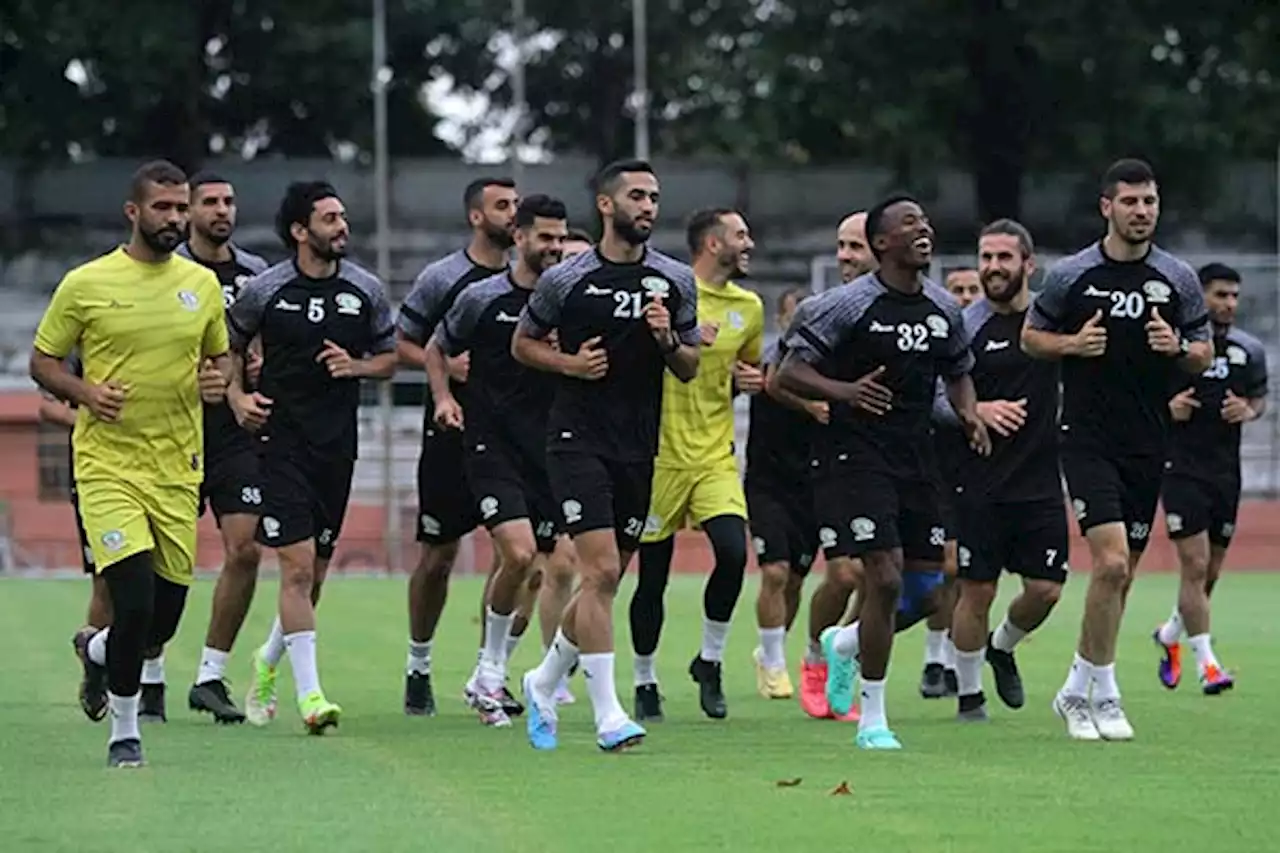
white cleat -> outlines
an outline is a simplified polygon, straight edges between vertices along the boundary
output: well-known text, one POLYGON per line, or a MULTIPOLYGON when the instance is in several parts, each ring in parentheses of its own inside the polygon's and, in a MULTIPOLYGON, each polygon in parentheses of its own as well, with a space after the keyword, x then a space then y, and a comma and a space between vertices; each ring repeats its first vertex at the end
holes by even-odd
POLYGON ((1108 741, 1128 741, 1134 738, 1135 732, 1126 715, 1119 698, 1094 701, 1091 708, 1092 718, 1096 729, 1101 738, 1108 741))
POLYGON ((1055 695, 1052 705, 1053 709, 1058 716, 1065 721, 1068 735, 1074 740, 1085 741, 1097 741, 1102 739, 1087 697, 1067 695, 1060 692, 1055 695))

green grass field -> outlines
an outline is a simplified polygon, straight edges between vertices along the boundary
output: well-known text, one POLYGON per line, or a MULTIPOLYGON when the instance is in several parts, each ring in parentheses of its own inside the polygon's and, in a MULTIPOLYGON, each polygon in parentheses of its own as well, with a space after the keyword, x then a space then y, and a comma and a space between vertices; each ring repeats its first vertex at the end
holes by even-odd
MULTIPOLYGON (((907 748, 901 753, 866 754, 853 749, 851 725, 807 720, 794 702, 768 702, 755 696, 752 667, 754 578, 749 580, 730 645, 726 677, 731 719, 716 724, 701 717, 685 668, 700 635, 700 582, 684 577, 672 583, 660 668, 669 713, 640 750, 620 756, 598 754, 582 683, 574 683, 580 703, 563 711, 561 750, 540 755, 527 748, 522 727, 500 732, 482 729, 457 698, 475 656, 477 580, 456 584, 435 653, 440 717, 408 720, 400 711, 406 628, 403 580, 336 580, 321 608, 320 669, 328 695, 346 709, 341 729, 321 740, 303 735, 292 701, 282 701, 280 718, 270 729, 221 728, 186 711, 185 698, 202 642, 211 584, 198 584, 179 635, 169 652, 170 722, 144 731, 149 768, 113 773, 104 768, 106 728, 86 722, 75 700, 78 669, 67 638, 81 621, 88 584, 68 581, 0 581, 0 850, 22 853, 147 850, 246 853, 253 851, 673 851, 1076 851, 1275 851, 1280 797, 1280 740, 1273 725, 1280 689, 1271 665, 1279 634, 1280 575, 1235 575, 1224 580, 1215 603, 1217 652, 1241 677, 1236 691, 1215 699, 1201 696, 1192 680, 1170 694, 1157 683, 1148 633, 1172 602, 1173 578, 1143 577, 1135 588, 1121 644, 1120 680, 1138 736, 1131 744, 1069 743, 1048 705, 1066 670, 1078 623, 1084 578, 1074 579, 1060 612, 1019 653, 1030 701, 1019 713, 995 707, 990 725, 962 727, 952 721, 954 704, 917 698, 922 633, 913 630, 897 646, 888 702, 891 721, 907 748), (853 796, 829 794, 847 779, 853 796)), ((265 635, 274 602, 274 586, 264 584, 232 668, 237 695, 243 692, 248 649, 265 635)), ((513 663, 516 674, 537 660, 540 646, 533 631, 513 663)), ((631 668, 628 654, 619 656, 619 688, 630 705, 631 668)), ((293 690, 285 673, 281 700, 293 690)))

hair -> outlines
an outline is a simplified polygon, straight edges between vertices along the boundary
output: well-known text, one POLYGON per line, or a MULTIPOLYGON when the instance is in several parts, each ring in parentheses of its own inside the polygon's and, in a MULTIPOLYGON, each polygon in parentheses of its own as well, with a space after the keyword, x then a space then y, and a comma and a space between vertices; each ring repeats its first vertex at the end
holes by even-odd
POLYGON ((131 179, 130 188, 130 200, 136 203, 142 203, 146 199, 150 183, 165 186, 179 186, 188 183, 187 175, 181 168, 167 160, 154 160, 144 164, 135 171, 131 179))
POLYGON ((594 244, 594 239, 584 230, 576 228, 570 228, 565 238, 565 242, 584 242, 590 244, 594 244))
POLYGON ((879 261, 880 253, 875 247, 874 242, 875 237, 882 233, 885 215, 888 209, 900 203, 907 203, 920 204, 914 197, 906 194, 894 194, 879 202, 868 211, 865 226, 867 243, 874 257, 879 261))
POLYGON ((592 189, 596 194, 611 195, 616 191, 621 175, 629 173, 641 173, 656 174, 648 161, 641 159, 624 159, 609 163, 599 170, 592 180, 592 189))
POLYGON ((979 233, 979 238, 992 235, 1003 235, 1012 236, 1017 239, 1019 247, 1024 259, 1032 257, 1035 252, 1034 242, 1029 230, 1018 221, 1007 218, 1002 218, 994 221, 985 226, 979 233))
POLYGON ((689 218, 686 227, 686 240, 690 255, 696 257, 702 249, 703 243, 707 236, 721 226, 724 217, 738 212, 730 208, 715 207, 696 210, 689 218))
POLYGON ((795 298, 797 306, 809 293, 808 289, 800 286, 791 286, 786 288, 778 295, 775 305, 776 310, 780 315, 785 309, 786 303, 788 299, 795 298))
POLYGON ((292 224, 308 225, 316 203, 327 198, 339 198, 338 193, 332 185, 324 181, 292 182, 287 189, 277 212, 275 225, 277 235, 288 249, 293 250, 297 245, 291 233, 292 224))
POLYGON ((1239 284, 1243 281, 1240 273, 1235 269, 1225 264, 1218 262, 1212 262, 1201 267, 1198 271, 1198 276, 1202 286, 1206 288, 1212 281, 1225 281, 1239 284))
POLYGON ((1103 175, 1101 185, 1101 194, 1108 199, 1114 198, 1119 183, 1134 185, 1156 182, 1156 176, 1151 166, 1144 160, 1133 158, 1125 158, 1116 161, 1110 165, 1103 175))
POLYGON ((543 218, 559 220, 567 220, 567 212, 564 203, 560 200, 544 194, 534 194, 521 200, 515 214, 515 226, 522 229, 531 227, 537 218, 543 218))
POLYGON ((498 177, 489 176, 479 178, 468 183, 463 192, 464 209, 468 211, 482 208, 483 191, 489 187, 500 187, 510 189, 516 188, 516 182, 510 177, 498 177))

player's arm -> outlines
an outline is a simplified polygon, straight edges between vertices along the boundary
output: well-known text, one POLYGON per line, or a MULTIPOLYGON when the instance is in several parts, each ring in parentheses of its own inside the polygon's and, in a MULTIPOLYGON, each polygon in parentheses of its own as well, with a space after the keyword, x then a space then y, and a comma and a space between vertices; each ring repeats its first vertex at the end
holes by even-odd
POLYGON ((64 361, 81 338, 83 323, 75 280, 67 276, 59 284, 38 326, 29 363, 30 377, 42 388, 56 398, 77 405, 89 405, 91 386, 66 368, 64 361))
POLYGON ((565 301, 575 285, 574 272, 563 269, 570 265, 559 265, 546 271, 541 275, 513 333, 510 352, 516 361, 530 368, 582 379, 598 379, 607 374, 608 358, 599 336, 584 341, 575 353, 564 351, 557 344, 553 334, 559 325, 565 301))
POLYGON ((251 343, 259 337, 266 308, 277 287, 266 276, 270 275, 270 270, 245 282, 238 297, 226 314, 226 330, 229 347, 228 354, 226 399, 240 426, 253 431, 264 425, 269 415, 272 401, 259 392, 248 390, 245 386, 245 359, 251 343))
POLYGON ((78 413, 67 403, 54 397, 46 391, 42 396, 39 406, 38 415, 41 422, 54 424, 68 428, 74 428, 78 413))
MULTIPOLYGON (((1161 350, 1152 342, 1153 348, 1177 357, 1179 367, 1187 373, 1194 375, 1202 374, 1212 364, 1214 355, 1211 326, 1202 287, 1196 274, 1188 265, 1180 264, 1171 276, 1173 286, 1179 295, 1178 310, 1171 323, 1164 321, 1153 308, 1153 320, 1159 320, 1172 334, 1173 341, 1170 346, 1161 350)), ((1148 323, 1149 339, 1151 327, 1148 323)))
MULTIPOLYGON (((985 425, 977 410, 977 393, 970 374, 975 362, 963 316, 959 311, 948 306, 949 332, 945 354, 939 364, 939 372, 946 385, 946 395, 955 416, 974 450, 983 456, 991 452, 991 441, 985 425)), ((937 410, 937 400, 935 394, 935 413, 937 410)))
POLYGON ((856 314, 840 311, 838 303, 843 300, 836 298, 824 301, 815 300, 803 303, 781 343, 781 348, 786 351, 777 369, 777 386, 799 398, 818 399, 841 402, 852 400, 856 395, 855 383, 836 380, 824 376, 815 365, 827 358, 843 340, 857 318, 856 314))
POLYGON ((748 322, 749 335, 738 353, 733 373, 733 384, 732 388, 734 396, 740 393, 755 394, 764 391, 767 384, 767 366, 762 365, 764 353, 764 325, 763 306, 758 297, 753 300, 750 320, 748 322))
MULTIPOLYGON (((401 306, 396 318, 396 352, 400 366, 426 370, 426 344, 442 314, 444 301, 452 287, 453 282, 441 277, 430 265, 416 279, 410 292, 401 306)), ((452 376, 459 381, 465 381, 467 372, 466 356, 462 354, 448 365, 452 376)))
POLYGON ((697 376, 700 361, 701 339, 697 317, 697 292, 695 280, 691 269, 681 270, 681 275, 673 277, 678 299, 673 313, 668 308, 662 298, 654 298, 645 307, 645 315, 650 331, 669 370, 682 382, 688 382, 697 376))
POLYGON ((1102 312, 1098 311, 1077 333, 1066 333, 1064 329, 1075 276, 1062 266, 1054 265, 1047 270, 1043 289, 1033 300, 1021 330, 1020 345, 1024 352, 1031 357, 1044 360, 1059 360, 1065 357, 1094 357, 1102 355, 1106 346, 1106 330, 1102 322, 1102 312))
POLYGON ((368 353, 352 361, 351 371, 353 378, 368 379, 389 379, 393 377, 399 364, 398 343, 395 324, 392 315, 390 304, 386 297, 385 291, 381 286, 370 293, 371 309, 369 316, 371 342, 368 353))
POLYGON ((1259 419, 1266 411, 1266 400, 1268 392, 1268 379, 1265 347, 1250 338, 1240 342, 1247 355, 1247 361, 1244 368, 1242 396, 1235 394, 1229 387, 1226 392, 1220 413, 1221 418, 1229 423, 1243 423, 1259 419))

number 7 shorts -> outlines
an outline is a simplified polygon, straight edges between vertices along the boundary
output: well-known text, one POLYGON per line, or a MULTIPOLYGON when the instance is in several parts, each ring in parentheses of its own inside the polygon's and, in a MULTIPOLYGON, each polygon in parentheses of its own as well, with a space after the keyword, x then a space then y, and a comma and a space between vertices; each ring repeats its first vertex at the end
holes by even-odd
POLYGON ((996 582, 1004 570, 1027 579, 1064 583, 1067 577, 1069 540, 1065 501, 1057 498, 1025 502, 991 502, 981 499, 970 500, 960 493, 955 506, 958 523, 958 578, 981 582, 996 582))

